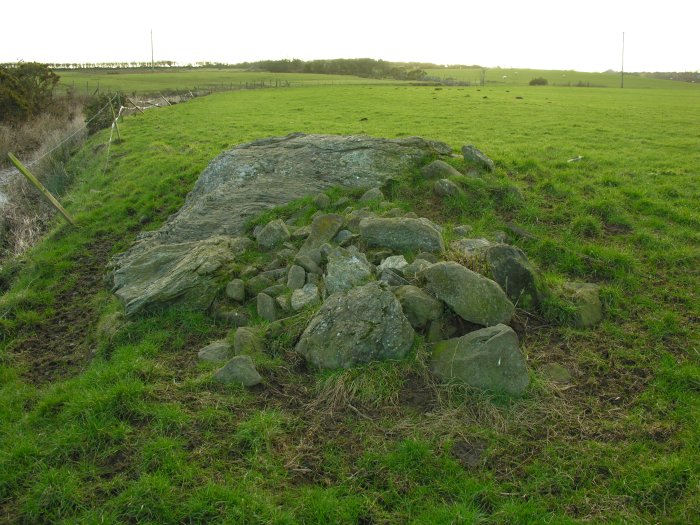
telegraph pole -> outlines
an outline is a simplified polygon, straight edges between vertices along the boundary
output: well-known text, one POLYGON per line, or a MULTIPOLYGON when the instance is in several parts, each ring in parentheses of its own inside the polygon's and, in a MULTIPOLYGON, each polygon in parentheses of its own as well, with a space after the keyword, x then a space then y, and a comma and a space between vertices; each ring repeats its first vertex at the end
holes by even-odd
POLYGON ((621 88, 624 88, 624 56, 625 38, 625 34, 623 31, 622 36, 622 53, 621 74, 621 88))
POLYGON ((151 48, 151 53, 152 57, 151 62, 151 68, 154 72, 154 60, 153 41, 153 33, 152 28, 150 32, 151 48))

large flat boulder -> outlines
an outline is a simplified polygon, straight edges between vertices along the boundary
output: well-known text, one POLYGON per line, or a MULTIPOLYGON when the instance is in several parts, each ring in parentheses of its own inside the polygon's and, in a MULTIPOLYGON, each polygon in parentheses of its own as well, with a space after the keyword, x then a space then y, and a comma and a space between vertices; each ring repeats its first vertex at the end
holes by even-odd
POLYGON ((368 247, 376 247, 387 248, 397 251, 405 251, 439 253, 443 252, 445 248, 443 237, 437 226, 427 219, 423 218, 377 218, 369 217, 361 220, 359 225, 361 238, 368 247))
POLYGON ((179 303, 194 309, 204 309, 211 303, 218 276, 215 270, 235 258, 235 250, 225 250, 223 239, 240 235, 244 230, 246 222, 266 209, 282 205, 302 197, 315 194, 335 186, 354 188, 381 186, 388 180, 420 167, 426 160, 437 155, 450 155, 451 149, 446 144, 419 138, 387 139, 362 136, 349 136, 293 134, 283 137, 275 137, 240 145, 217 156, 202 173, 181 209, 157 231, 143 233, 130 249, 113 260, 111 278, 114 290, 126 306, 129 314, 135 314, 147 308, 179 303))
POLYGON ((390 291, 383 289, 378 282, 371 282, 365 285, 353 288, 345 293, 338 293, 329 297, 304 331, 295 349, 315 366, 322 369, 347 368, 372 361, 383 360, 402 359, 412 347, 415 333, 410 323, 403 313, 399 302, 390 291))

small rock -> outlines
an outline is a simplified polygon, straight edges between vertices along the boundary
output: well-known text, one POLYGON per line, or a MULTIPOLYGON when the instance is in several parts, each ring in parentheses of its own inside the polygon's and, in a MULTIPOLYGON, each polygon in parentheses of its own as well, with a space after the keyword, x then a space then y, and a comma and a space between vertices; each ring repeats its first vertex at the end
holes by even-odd
POLYGON ((435 194, 443 198, 448 197, 453 197, 458 195, 463 192, 458 185, 452 181, 448 179, 440 179, 435 182, 433 187, 435 194))
POLYGON ((328 208, 331 204, 331 200, 329 196, 324 193, 320 193, 315 196, 313 200, 313 204, 318 208, 322 210, 328 208))
POLYGON ((473 145, 466 145, 462 147, 462 152, 464 159, 466 165, 474 166, 479 169, 484 169, 488 171, 493 171, 495 167, 494 162, 487 156, 473 145))
POLYGON ((291 301, 289 295, 281 295, 277 297, 276 296, 275 300, 280 310, 284 312, 289 312, 291 309, 291 301))
POLYGON ((473 227, 470 225, 459 225, 452 229, 453 233, 456 237, 463 238, 469 237, 473 231, 473 227))
POLYGON ((482 238, 473 238, 469 239, 459 239, 451 243, 450 247, 454 250, 470 258, 478 256, 491 246, 492 246, 492 243, 486 239, 482 238))
POLYGON ((402 255, 397 255, 385 258, 378 267, 378 271, 382 271, 386 269, 390 269, 401 270, 407 266, 408 264, 404 256, 402 255))
POLYGON ((198 358, 203 361, 212 362, 224 362, 230 359, 232 353, 230 344, 225 340, 219 340, 211 343, 198 351, 198 358))
POLYGON ((276 321, 277 317, 277 312, 276 303, 274 299, 270 296, 260 292, 257 296, 257 312, 260 317, 270 322, 276 321))
POLYGON ((264 249, 271 249, 285 242, 290 239, 291 235, 287 226, 281 219, 276 219, 265 225, 255 236, 257 243, 264 249))
POLYGON ((235 355, 240 355, 244 354, 253 355, 262 352, 264 349, 264 344, 262 338, 255 329, 248 327, 238 327, 234 335, 234 340, 233 347, 235 355))
POLYGON ((335 208, 339 208, 343 206, 347 206, 351 201, 348 197, 341 197, 341 198, 334 202, 333 205, 335 208))
POLYGON ((563 298, 569 301, 574 305, 576 309, 573 320, 574 326, 581 328, 587 328, 598 324, 603 318, 602 305, 599 294, 600 290, 600 286, 590 283, 583 283, 567 282, 562 285, 561 294, 563 298))
POLYGON ((369 261, 373 264, 378 265, 384 260, 388 257, 393 256, 393 251, 386 249, 381 249, 377 250, 370 250, 366 251, 366 255, 369 261))
POLYGON ((431 263, 435 263, 440 262, 438 258, 435 254, 427 252, 421 252, 416 255, 416 259, 422 259, 431 263))
POLYGON ((352 240, 354 236, 352 232, 346 229, 339 231, 333 240, 337 244, 342 247, 347 246, 352 240))
POLYGON ((411 211, 404 214, 404 218, 408 218, 417 219, 419 218, 417 214, 415 212, 411 211))
POLYGON ((310 235, 311 229, 310 225, 302 226, 294 230, 291 235, 291 240, 304 240, 310 235))
POLYGON ((246 326, 249 322, 249 318, 247 314, 243 312, 236 310, 228 310, 218 309, 213 313, 213 317, 217 320, 222 322, 229 326, 234 327, 246 326))
POLYGON ((283 294, 287 291, 287 287, 283 284, 275 284, 265 289, 261 292, 271 297, 275 298, 283 294))
POLYGON ((340 230, 345 220, 342 216, 334 214, 323 214, 315 217, 311 225, 310 232, 299 252, 303 255, 314 249, 318 248, 325 243, 330 242, 340 230))
POLYGON ((405 278, 410 279, 414 279, 424 270, 433 264, 435 262, 430 262, 422 258, 417 258, 401 270, 405 278))
POLYGON ((394 207, 390 209, 383 214, 383 216, 389 218, 393 218, 402 217, 404 213, 404 211, 399 208, 394 207))
POLYGON ((373 275, 374 269, 372 265, 367 261, 366 255, 352 247, 350 249, 336 248, 329 254, 325 278, 326 291, 329 296, 337 292, 347 290, 353 287, 363 284, 373 275))
POLYGON ((259 268, 254 265, 247 265, 242 269, 240 273, 240 277, 243 279, 248 279, 258 274, 260 270, 259 269, 259 268))
POLYGON ((508 236, 506 232, 500 230, 496 230, 498 231, 493 232, 491 236, 496 243, 500 243, 505 244, 508 240, 508 236))
POLYGON ((478 389, 521 396, 529 384, 529 377, 525 361, 520 351, 517 336, 511 328, 502 324, 493 326, 472 332, 460 338, 446 340, 435 344, 431 360, 431 370, 439 378, 446 381, 458 380, 478 389))
POLYGON ((291 297, 291 309, 296 312, 301 310, 308 306, 314 306, 320 303, 320 297, 318 287, 313 284, 307 284, 303 286, 303 288, 294 290, 291 297))
POLYGON ((444 179, 458 175, 462 175, 461 173, 449 164, 441 160, 436 160, 421 168, 421 174, 428 179, 444 179))
POLYGON ((555 383, 564 384, 569 384, 572 378, 571 373, 563 365, 556 363, 548 363, 539 368, 539 372, 544 379, 555 383))
POLYGON ((359 200, 360 202, 377 201, 383 201, 385 197, 381 191, 377 188, 372 188, 364 193, 359 200))
POLYGON ((275 284, 275 281, 271 278, 263 274, 258 275, 248 280, 245 284, 245 290, 248 296, 252 297, 255 296, 267 288, 275 284))
POLYGON ((313 284, 317 286, 317 287, 320 285, 321 281, 321 274, 317 273, 308 273, 306 277, 306 284, 313 284))
POLYGON ((393 290, 395 295, 401 304, 404 314, 415 329, 422 329, 432 321, 439 319, 443 313, 443 306, 442 302, 431 296, 416 286, 406 285, 393 290))
POLYGON ((346 228, 353 233, 358 234, 360 231, 360 223, 363 219, 377 216, 367 208, 357 210, 353 210, 348 214, 348 218, 346 224, 346 228))
POLYGON ((306 281, 306 272, 303 267, 295 264, 291 266, 289 270, 287 282, 287 287, 292 290, 301 289, 304 285, 306 281))
MULTIPOLYGON (((300 255, 295 258, 295 264, 301 267, 310 274, 317 274, 319 275, 323 273, 321 269, 318 264, 314 262, 311 258, 305 255, 300 255)), ((308 275, 307 278, 308 281, 308 275)))
POLYGON ((239 384, 248 387, 259 384, 262 380, 262 378, 256 369, 251 357, 247 355, 240 355, 232 358, 220 369, 214 373, 214 379, 225 384, 239 384))

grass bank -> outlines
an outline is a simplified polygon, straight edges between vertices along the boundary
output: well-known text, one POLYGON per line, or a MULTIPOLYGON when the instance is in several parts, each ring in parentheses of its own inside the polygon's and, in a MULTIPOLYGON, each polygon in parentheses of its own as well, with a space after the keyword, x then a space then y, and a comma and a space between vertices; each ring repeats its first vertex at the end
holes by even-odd
POLYGON ((0 521, 38 523, 209 522, 236 523, 574 523, 582 521, 632 523, 692 523, 700 516, 698 457, 700 441, 699 293, 700 221, 696 124, 700 119, 700 92, 691 89, 585 90, 551 87, 440 88, 378 85, 247 91, 215 95, 127 119, 121 127, 124 142, 112 146, 111 159, 105 170, 105 133, 94 136, 68 166, 78 182, 64 201, 81 228, 56 227, 42 244, 0 271, 0 517, 0 521), (441 207, 408 181, 396 190, 397 203, 446 224, 472 224, 479 236, 515 223, 533 236, 517 242, 553 283, 562 279, 589 280, 601 284, 607 320, 595 330, 566 329, 533 318, 520 341, 532 372, 533 385, 522 399, 503 400, 464 391, 434 390, 419 379, 420 355, 403 369, 393 365, 339 374, 312 374, 289 354, 266 372, 267 387, 252 392, 218 386, 196 361, 196 351, 210 340, 225 336, 228 328, 203 315, 171 311, 122 323, 115 314, 121 308, 101 284, 108 258, 129 246, 140 230, 155 229, 178 208, 202 169, 220 151, 243 141, 295 131, 368 134, 391 137, 417 135, 442 140, 456 148, 473 142, 497 161, 496 180, 519 188, 525 199, 512 207, 475 184, 468 197, 441 207), (554 361, 572 370, 573 382, 563 387, 547 382, 539 370, 554 361))

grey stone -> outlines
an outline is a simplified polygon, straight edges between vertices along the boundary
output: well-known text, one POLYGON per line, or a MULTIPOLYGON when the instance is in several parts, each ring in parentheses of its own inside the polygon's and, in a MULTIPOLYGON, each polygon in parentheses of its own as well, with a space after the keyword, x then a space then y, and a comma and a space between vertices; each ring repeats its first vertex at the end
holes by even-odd
POLYGON ((403 210, 399 208, 391 208, 383 214, 383 216, 389 218, 393 218, 402 217, 404 214, 404 210, 403 210))
POLYGON ((231 299, 237 302, 245 302, 245 283, 240 279, 234 279, 227 284, 225 291, 226 296, 231 299))
POLYGON ((443 306, 442 302, 433 297, 418 287, 410 285, 404 285, 394 290, 395 295, 401 304, 403 312, 413 327, 419 329, 426 327, 430 322, 439 319, 443 313, 443 306))
POLYGON ((480 255, 493 244, 485 238, 474 238, 472 239, 458 239, 449 244, 452 249, 469 258, 475 257, 480 255))
POLYGON ((240 327, 236 329, 234 336, 233 348, 235 355, 243 355, 241 354, 253 355, 262 352, 264 349, 264 343, 262 338, 256 330, 250 327, 240 327))
POLYGON ((459 171, 449 164, 441 160, 436 160, 421 168, 421 173, 425 178, 432 179, 445 179, 453 176, 462 175, 459 171))
POLYGON ((379 188, 372 188, 364 193, 360 198, 358 202, 379 201, 383 201, 385 197, 379 188))
POLYGON ((346 206, 351 202, 349 198, 347 197, 342 197, 333 203, 333 207, 338 208, 343 207, 341 206, 346 206))
POLYGON ((320 193, 315 196, 313 200, 313 204, 318 208, 322 210, 327 208, 331 206, 331 200, 329 196, 324 193, 320 193))
POLYGON ((310 232, 299 252, 301 254, 307 254, 311 251, 319 248, 324 244, 331 241, 340 230, 345 221, 342 216, 334 214, 323 214, 314 218, 310 228, 310 232))
POLYGON ((311 229, 311 225, 305 225, 307 226, 302 226, 295 229, 291 234, 291 240, 304 240, 310 235, 311 229))
POLYGON ((248 387, 259 384, 262 380, 262 378, 256 369, 251 357, 247 355, 240 355, 232 358, 220 369, 214 373, 214 379, 225 384, 237 384, 248 387))
POLYGON ((245 280, 255 276, 256 275, 260 272, 260 268, 255 265, 247 265, 242 269, 240 273, 240 277, 245 280))
POLYGON ((435 263, 424 260, 421 258, 417 258, 401 270, 405 278, 410 279, 414 279, 424 270, 430 266, 435 263))
POLYGON ((203 361, 212 362, 225 362, 232 356, 231 347, 229 343, 225 340, 219 340, 211 343, 198 351, 198 358, 203 361))
POLYGON ((308 273, 306 279, 306 284, 313 284, 317 286, 317 287, 320 285, 321 281, 321 274, 317 273, 308 273))
POLYGON ((394 269, 384 269, 380 274, 379 281, 383 282, 390 286, 400 286, 409 284, 409 281, 406 279, 394 269))
POLYGON ((237 310, 223 309, 218 309, 213 313, 213 317, 229 326, 234 327, 247 326, 250 320, 249 317, 246 313, 237 310))
POLYGON ((454 262, 450 261, 436 263, 424 270, 422 275, 427 281, 426 288, 438 298, 444 302, 456 313, 465 320, 476 324, 488 326, 509 322, 514 311, 514 307, 498 284, 493 281, 454 262))
POLYGON ((291 297, 291 309, 296 312, 301 310, 308 306, 314 306, 320 303, 320 297, 318 287, 313 284, 307 284, 303 286, 303 288, 294 290, 291 297))
POLYGON ((360 233, 360 223, 363 219, 368 218, 375 217, 376 215, 368 209, 365 208, 357 210, 352 210, 348 215, 346 223, 346 228, 353 233, 356 234, 360 233))
POLYGON ((275 284, 265 289, 261 292, 271 297, 275 298, 287 292, 287 287, 283 284, 275 284))
POLYGON ((469 237, 473 231, 473 227, 470 225, 460 225, 453 228, 453 234, 458 237, 463 238, 469 237))
POLYGON ((448 179, 440 179, 435 182, 433 187, 436 194, 441 197, 453 197, 458 195, 462 193, 462 191, 458 185, 452 181, 448 179))
POLYGON ((203 311, 209 308, 221 287, 222 274, 238 255, 242 254, 251 243, 250 239, 216 236, 206 240, 166 245, 144 245, 141 250, 134 251, 117 258, 113 265, 117 268, 112 272, 113 291, 124 305, 128 317, 142 312, 174 305, 197 311, 203 311))
POLYGON ((383 260, 378 266, 378 271, 382 271, 386 269, 402 270, 404 268, 409 265, 403 255, 397 255, 395 256, 390 256, 383 260))
POLYGON ((563 384, 567 384, 571 383, 572 377, 568 369, 558 363, 548 363, 539 368, 539 372, 544 379, 556 383, 563 384))
POLYGON ((366 256, 361 252, 351 247, 350 249, 336 248, 329 254, 325 278, 326 294, 331 295, 337 292, 347 290, 351 288, 365 283, 373 274, 374 268, 367 260, 366 256))
POLYGON ((292 265, 289 270, 287 282, 287 287, 292 290, 299 289, 303 287, 306 281, 306 272, 303 267, 296 265, 292 265))
POLYGON ((289 295, 281 295, 277 297, 276 296, 275 300, 279 308, 283 312, 287 312, 291 311, 291 300, 289 295))
POLYGON ((479 389, 512 395, 521 395, 526 389, 529 383, 529 377, 525 361, 519 349, 517 336, 511 328, 502 324, 472 332, 462 337, 440 342, 434 345, 431 361, 431 370, 436 376, 444 381, 458 381, 479 389))
POLYGON ((263 274, 259 274, 246 281, 245 286, 246 292, 248 296, 253 297, 260 293, 267 288, 275 284, 275 280, 263 274))
POLYGON ((419 218, 417 214, 415 212, 411 211, 404 214, 405 219, 406 218, 410 218, 417 219, 419 218))
POLYGON ((496 243, 503 243, 503 244, 507 243, 508 239, 508 237, 507 233, 501 230, 494 231, 491 235, 493 239, 496 243))
MULTIPOLYGON (((319 275, 323 273, 321 269, 318 264, 314 262, 311 258, 306 255, 300 255, 295 258, 295 264, 301 267, 310 274, 317 274, 319 275)), ((308 281, 308 275, 307 278, 308 281)))
POLYGON ((416 255, 415 259, 422 259, 431 263, 433 263, 440 262, 438 258, 435 254, 427 252, 421 252, 416 255))
POLYGON ((338 233, 332 241, 342 247, 346 246, 353 240, 354 236, 352 232, 346 229, 345 229, 338 232, 338 233))
POLYGON ((220 286, 220 277, 213 268, 224 267, 235 254, 235 250, 217 250, 225 238, 243 234, 247 222, 265 210, 337 186, 356 188, 376 186, 418 167, 431 155, 450 155, 450 147, 443 143, 418 138, 388 139, 354 136, 312 135, 294 134, 284 137, 276 137, 243 144, 223 153, 213 160, 200 176, 181 209, 167 220, 160 230, 142 233, 130 250, 112 259, 110 276, 114 290, 124 303, 130 315, 151 307, 159 308, 167 304, 181 304, 193 309, 206 309, 220 286), (200 277, 192 279, 191 274, 201 270, 200 277))
POLYGON ((258 245, 267 250, 275 248, 290 239, 291 235, 287 226, 281 219, 277 219, 268 223, 255 235, 258 245))
POLYGON ((478 169, 483 169, 489 171, 493 171, 495 167, 494 162, 486 155, 474 146, 472 145, 466 145, 461 148, 465 163, 469 166, 473 166, 478 169))
POLYGON ((432 222, 426 219, 386 218, 365 218, 360 223, 360 234, 363 241, 370 247, 383 247, 398 251, 417 251, 443 252, 445 247, 442 235, 432 222))
POLYGON ((393 255, 393 251, 388 249, 380 249, 378 250, 367 250, 366 254, 369 261, 376 265, 381 264, 382 261, 389 257, 393 255))
POLYGON ((257 312, 260 317, 265 320, 272 322, 277 319, 277 307, 276 303, 274 299, 268 295, 260 292, 257 296, 257 312))
POLYGON ((287 272, 287 268, 281 268, 271 269, 260 273, 259 275, 272 281, 273 282, 280 282, 286 278, 287 272))
POLYGON ((402 312, 400 304, 391 292, 384 290, 377 282, 371 282, 363 286, 356 287, 344 293, 338 293, 329 297, 308 325, 296 347, 297 351, 316 367, 324 369, 346 368, 376 360, 400 359, 406 356, 413 344, 414 330, 402 312))
POLYGON ((584 283, 568 282, 563 284, 560 291, 563 298, 572 303, 575 308, 573 319, 574 326, 581 328, 585 328, 593 326, 599 323, 603 318, 602 304, 599 297, 600 286, 590 283, 584 283))

